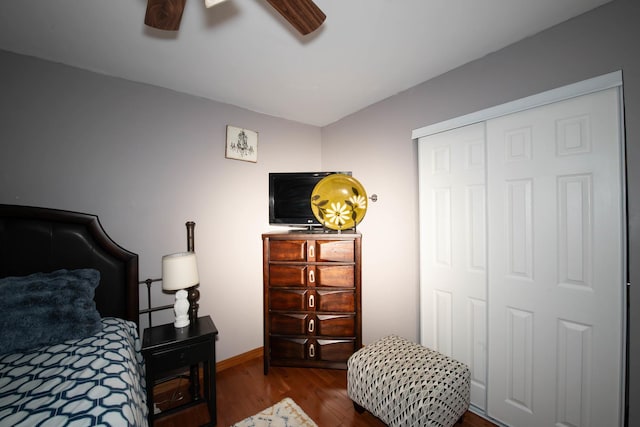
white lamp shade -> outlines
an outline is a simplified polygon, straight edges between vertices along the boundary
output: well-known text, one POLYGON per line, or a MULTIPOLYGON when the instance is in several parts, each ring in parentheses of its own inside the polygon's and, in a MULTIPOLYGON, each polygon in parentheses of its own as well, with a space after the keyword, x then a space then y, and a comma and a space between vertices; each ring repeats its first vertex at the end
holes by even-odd
POLYGON ((199 281, 196 256, 194 252, 183 252, 162 256, 162 285, 163 289, 169 291, 185 289, 197 285, 199 281))

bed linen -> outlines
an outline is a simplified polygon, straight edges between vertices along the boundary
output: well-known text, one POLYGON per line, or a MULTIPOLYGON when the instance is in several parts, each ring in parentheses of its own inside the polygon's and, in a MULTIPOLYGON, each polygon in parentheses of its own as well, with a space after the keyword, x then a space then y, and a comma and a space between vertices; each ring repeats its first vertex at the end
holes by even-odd
POLYGON ((17 352, 0 356, 0 426, 32 427, 67 426, 147 426, 147 413, 143 359, 140 351, 141 344, 135 323, 117 318, 109 317, 101 319, 102 330, 90 337, 73 340, 24 352, 17 352))

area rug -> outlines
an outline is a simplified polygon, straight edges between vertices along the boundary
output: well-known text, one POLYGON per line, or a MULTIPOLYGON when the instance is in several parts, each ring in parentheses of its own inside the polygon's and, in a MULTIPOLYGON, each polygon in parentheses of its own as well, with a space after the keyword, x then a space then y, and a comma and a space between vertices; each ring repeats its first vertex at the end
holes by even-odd
POLYGON ((230 427, 318 427, 298 405, 290 398, 284 398, 283 400, 257 414, 247 418, 230 427))

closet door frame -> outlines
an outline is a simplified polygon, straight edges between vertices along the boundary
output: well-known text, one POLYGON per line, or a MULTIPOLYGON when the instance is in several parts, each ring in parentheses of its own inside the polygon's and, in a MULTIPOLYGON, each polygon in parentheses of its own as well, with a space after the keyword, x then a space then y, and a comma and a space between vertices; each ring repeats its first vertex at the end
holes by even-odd
MULTIPOLYGON (((622 71, 618 71, 520 99, 452 119, 413 130, 412 138, 416 140, 439 133, 486 121, 514 113, 554 103, 576 97, 616 87, 618 93, 620 115, 619 119, 620 151, 622 157, 620 161, 621 166, 622 212, 626 212, 626 171, 624 159, 625 147, 625 136, 623 122, 624 112, 622 88, 622 71)), ((625 215, 622 221, 622 228, 623 245, 622 250, 624 282, 628 284, 628 219, 625 215)), ((628 379, 626 370, 628 349, 628 337, 623 341, 621 350, 623 359, 622 363, 623 371, 621 381, 623 385, 622 396, 622 402, 625 407, 628 399, 626 392, 628 379)), ((622 300, 624 318, 622 336, 627 337, 628 311, 627 307, 628 293, 628 287, 622 300)), ((483 414, 486 410, 483 408, 475 408, 476 412, 483 414)), ((420 307, 421 316, 422 312, 430 307, 420 307)), ((419 322, 421 329, 423 324, 422 318, 419 322)), ((423 331, 419 331, 419 336, 423 337, 423 331)), ((422 284, 419 291, 423 293, 422 284)))
MULTIPOLYGON (((622 92, 622 70, 614 72, 530 96, 499 105, 441 122, 419 128, 412 131, 412 139, 416 140, 423 137, 484 121, 521 111, 596 92, 616 87, 622 92)), ((623 148, 624 150, 624 132, 621 132, 623 148)), ((620 110, 622 115, 624 111, 622 104, 620 110)), ((621 104, 624 97, 620 96, 621 104)))

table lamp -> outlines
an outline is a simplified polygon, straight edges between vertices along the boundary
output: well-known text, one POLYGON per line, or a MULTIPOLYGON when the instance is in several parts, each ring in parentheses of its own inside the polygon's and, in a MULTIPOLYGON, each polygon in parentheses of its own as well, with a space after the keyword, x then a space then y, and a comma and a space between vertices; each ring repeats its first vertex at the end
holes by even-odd
POLYGON ((162 256, 162 288, 166 291, 176 291, 176 300, 174 306, 175 317, 174 326, 180 328, 188 326, 190 322, 188 314, 189 308, 189 303, 187 300, 188 293, 185 289, 195 286, 199 283, 199 279, 196 256, 194 252, 181 252, 168 255, 162 256))

